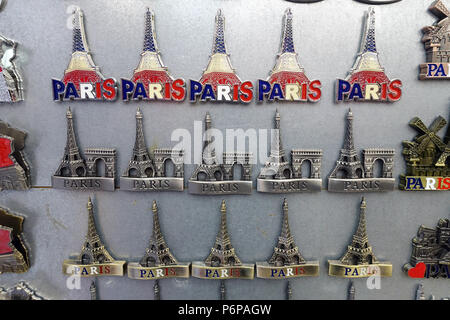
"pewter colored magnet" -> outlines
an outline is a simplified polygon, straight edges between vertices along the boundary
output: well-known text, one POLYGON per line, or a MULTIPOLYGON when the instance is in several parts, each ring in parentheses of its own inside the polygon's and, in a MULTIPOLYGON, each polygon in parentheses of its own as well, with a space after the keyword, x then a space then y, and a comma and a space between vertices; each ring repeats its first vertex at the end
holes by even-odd
POLYGON ((182 263, 177 261, 166 243, 160 227, 157 203, 153 201, 152 209, 153 213, 153 231, 145 254, 138 263, 136 262, 129 263, 127 267, 129 278, 143 280, 155 280, 167 278, 189 278, 189 269, 190 263, 182 263))
POLYGON ((251 194, 252 190, 252 183, 251 179, 252 171, 252 153, 223 153, 223 163, 219 164, 216 156, 214 142, 212 136, 212 130, 211 117, 208 112, 205 117, 205 137, 204 146, 202 154, 202 163, 196 167, 189 181, 189 193, 203 195, 221 195, 244 194, 251 194), (234 177, 234 170, 236 166, 242 166, 241 177, 234 177))
POLYGON ((243 264, 236 254, 231 242, 228 232, 226 215, 227 211, 225 202, 223 199, 221 206, 221 221, 220 228, 213 247, 209 255, 204 262, 192 262, 192 276, 197 278, 219 280, 240 278, 238 279, 253 279, 254 275, 254 264, 243 264))
POLYGON ((426 53, 426 63, 420 65, 420 73, 419 78, 420 80, 433 79, 445 79, 450 80, 450 12, 441 0, 437 0, 432 3, 429 9, 438 19, 432 26, 427 26, 422 29, 423 35, 422 40, 426 53))
POLYGON ((319 261, 308 261, 304 259, 295 243, 289 227, 288 208, 288 204, 285 198, 282 207, 283 212, 282 227, 280 235, 277 244, 271 257, 267 262, 257 262, 256 267, 257 277, 268 279, 281 279, 294 278, 306 276, 319 276, 319 261))
POLYGON ((346 253, 342 256, 340 260, 328 260, 329 266, 329 275, 334 276, 348 278, 360 278, 369 277, 373 275, 388 277, 392 276, 392 264, 389 262, 382 262, 378 261, 373 252, 368 240, 366 221, 366 202, 363 196, 361 203, 359 221, 357 229, 352 238, 352 241, 348 247, 346 253))
POLYGON ((353 114, 350 108, 347 117, 347 124, 343 147, 340 152, 340 155, 335 167, 329 177, 328 182, 328 191, 333 192, 371 192, 392 191, 394 188, 395 180, 393 177, 393 172, 395 149, 383 149, 379 148, 363 149, 363 163, 361 160, 354 146, 353 133, 353 114), (380 177, 375 177, 375 166, 378 161, 382 167, 380 177))
POLYGON ((15 40, 11 40, 1 35, 0 36, 0 102, 16 102, 24 100, 23 83, 22 78, 14 61, 16 57, 16 52, 18 44, 15 40))
POLYGON ((112 148, 87 148, 84 153, 85 157, 83 157, 78 147, 73 120, 73 113, 69 107, 66 114, 67 122, 67 139, 63 157, 59 166, 52 178, 52 188, 71 190, 97 190, 114 191, 115 187, 115 177, 116 169, 115 165, 116 159, 116 150, 112 148), (98 176, 98 167, 101 165, 105 166, 105 177, 98 176))
POLYGON ((143 115, 138 107, 136 114, 136 137, 131 159, 129 163, 128 167, 124 173, 120 178, 120 189, 131 191, 183 191, 184 187, 184 154, 183 150, 173 149, 168 148, 162 149, 154 149, 151 157, 146 145, 143 130, 143 115), (168 167, 170 162, 172 163, 174 170, 173 177, 168 176, 168 167))
POLYGON ((88 214, 88 225, 86 238, 81 250, 81 252, 76 259, 64 260, 62 269, 64 274, 69 275, 78 275, 82 277, 111 276, 122 276, 126 262, 124 261, 114 260, 105 247, 101 240, 96 228, 94 217, 93 207, 90 196, 87 204, 88 214))
POLYGON ((321 191, 322 184, 321 175, 322 150, 316 149, 293 149, 291 152, 291 163, 286 158, 281 139, 281 127, 280 123, 281 119, 278 109, 275 114, 275 128, 271 134, 272 138, 270 155, 259 175, 257 179, 257 191, 271 193, 291 193, 306 192, 321 191), (303 177, 302 172, 302 165, 310 165, 310 173, 308 177, 303 177))
POLYGON ((13 287, 7 288, 0 287, 0 300, 47 300, 39 294, 29 285, 25 282, 22 281, 13 287))

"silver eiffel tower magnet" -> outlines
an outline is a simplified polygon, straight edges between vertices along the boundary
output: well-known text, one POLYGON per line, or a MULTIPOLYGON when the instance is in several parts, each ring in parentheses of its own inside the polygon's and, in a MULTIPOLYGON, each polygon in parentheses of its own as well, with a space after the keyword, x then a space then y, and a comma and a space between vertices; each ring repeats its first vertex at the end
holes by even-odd
POLYGON ((0 102, 16 102, 24 100, 23 80, 14 61, 16 57, 18 42, 12 40, 0 35, 0 102))

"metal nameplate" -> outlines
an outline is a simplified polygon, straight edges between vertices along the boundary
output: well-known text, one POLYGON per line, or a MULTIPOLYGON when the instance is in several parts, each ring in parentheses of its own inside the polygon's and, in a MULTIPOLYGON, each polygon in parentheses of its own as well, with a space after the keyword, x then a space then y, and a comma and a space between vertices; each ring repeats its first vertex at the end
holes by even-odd
POLYGON ((115 178, 95 177, 70 177, 52 176, 52 187, 57 189, 74 190, 86 191, 87 190, 92 190, 115 191, 115 178))
POLYGON ((238 266, 233 266, 213 267, 205 265, 205 263, 201 262, 192 262, 192 276, 197 278, 222 280, 225 279, 254 279, 254 264, 242 264, 238 266))
POLYGON ((389 262, 384 262, 372 264, 351 265, 343 264, 338 260, 329 260, 329 275, 332 276, 348 278, 362 278, 369 277, 373 275, 378 275, 384 277, 392 277, 392 264, 389 262))
POLYGON ((260 278, 271 279, 281 279, 294 278, 306 276, 319 276, 319 261, 306 261, 306 263, 293 265, 283 266, 280 267, 272 265, 266 262, 256 262, 256 277, 260 278))
POLYGON ((82 277, 105 276, 123 276, 124 268, 126 261, 115 261, 106 263, 98 264, 93 264, 85 265, 81 264, 76 260, 65 260, 63 263, 63 273, 67 275, 78 275, 82 277))
POLYGON ((243 195, 247 195, 252 193, 252 181, 244 181, 237 180, 233 181, 217 181, 213 182, 197 181, 189 181, 188 189, 189 193, 193 194, 208 195, 228 195, 226 194, 235 195, 241 194, 243 195))
POLYGON ((312 179, 306 178, 304 179, 257 179, 257 192, 276 193, 289 193, 312 192, 316 192, 321 191, 322 187, 322 179, 312 179))
POLYGON ((376 192, 393 191, 395 184, 395 178, 373 178, 351 179, 346 179, 328 178, 328 191, 333 192, 376 192))
POLYGON ((184 179, 182 178, 163 177, 155 178, 138 178, 120 177, 120 189, 127 191, 184 191, 184 179))
POLYGON ((190 263, 180 263, 173 265, 162 266, 148 267, 142 267, 139 263, 128 263, 127 268, 128 277, 132 279, 145 280, 152 280, 168 278, 189 278, 190 273, 189 271, 190 263))

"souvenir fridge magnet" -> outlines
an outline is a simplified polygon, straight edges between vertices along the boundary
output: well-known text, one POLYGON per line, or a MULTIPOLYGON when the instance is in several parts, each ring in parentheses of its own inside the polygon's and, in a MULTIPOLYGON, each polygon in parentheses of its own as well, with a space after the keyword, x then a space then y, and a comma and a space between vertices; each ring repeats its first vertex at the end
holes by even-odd
POLYGON ((328 178, 328 191, 333 192, 371 192, 392 191, 394 188, 395 180, 393 177, 393 171, 395 150, 391 149, 377 148, 363 149, 363 164, 354 146, 353 131, 353 114, 350 108, 347 117, 347 124, 343 147, 341 151, 335 167, 328 178), (375 170, 378 164, 379 170, 375 170), (374 176, 379 175, 379 177, 374 176))
POLYGON ((429 9, 438 19, 432 26, 427 26, 422 29, 423 36, 422 41, 424 45, 426 53, 426 63, 420 64, 420 73, 419 78, 420 80, 433 79, 445 79, 450 80, 450 12, 441 0, 437 0, 432 3, 429 9))
POLYGON ((16 102, 24 100, 23 80, 14 61, 16 57, 16 52, 18 44, 15 40, 11 40, 1 35, 0 36, 0 102, 16 102))
POLYGON ((367 14, 365 26, 359 54, 358 55, 355 62, 346 79, 338 79, 336 83, 336 102, 366 101, 383 102, 394 102, 400 100, 402 93, 402 83, 399 79, 391 80, 386 76, 384 69, 380 64, 375 39, 375 13, 373 8, 370 8, 367 14))
POLYGON ((87 204, 88 214, 88 225, 86 237, 80 253, 76 259, 71 259, 63 261, 63 273, 67 275, 78 275, 82 277, 101 276, 122 276, 126 262, 124 261, 114 260, 103 244, 97 231, 94 218, 93 207, 90 196, 87 204))
POLYGON ((417 131, 418 135, 411 141, 403 141, 403 154, 406 164, 406 174, 401 174, 399 188, 408 191, 435 191, 450 190, 450 125, 448 125, 446 134, 443 139, 438 136, 438 132, 448 123, 442 116, 438 116, 428 128, 419 117, 414 117, 408 124, 417 131))
POLYGON ((410 278, 439 278, 450 279, 450 251, 449 247, 450 233, 450 220, 447 218, 441 218, 438 222, 435 228, 431 228, 421 225, 418 230, 417 235, 412 240, 412 251, 409 263, 404 265, 403 269, 410 278))
POLYGON ((222 280, 239 278, 240 279, 253 279, 254 275, 254 265, 242 263, 236 254, 231 242, 227 227, 227 220, 226 216, 227 212, 225 201, 223 199, 221 206, 221 222, 219 231, 215 240, 215 243, 209 255, 204 262, 192 262, 192 276, 197 278, 222 280))
POLYGON ((63 158, 56 172, 52 177, 52 188, 71 190, 97 190, 114 191, 115 187, 115 176, 116 170, 115 166, 116 156, 116 150, 112 148, 87 148, 84 153, 86 160, 82 155, 78 147, 73 120, 73 113, 69 107, 66 113, 67 123, 67 138, 63 158), (100 176, 101 166, 104 166, 104 177, 100 176))
POLYGON ((329 275, 334 276, 348 278, 360 278, 369 277, 373 275, 388 277, 392 276, 392 264, 389 262, 382 262, 378 261, 373 252, 368 240, 366 224, 366 202, 363 196, 360 207, 360 215, 357 229, 352 238, 352 242, 347 248, 347 250, 340 260, 328 260, 329 266, 329 275))
POLYGON ((23 151, 25 147, 25 141, 27 134, 23 131, 11 127, 6 123, 0 120, 0 190, 28 190, 31 186, 31 179, 30 168, 23 151))
POLYGON ((64 73, 64 77, 60 80, 56 79, 52 79, 53 101, 80 100, 97 100, 114 101, 117 95, 117 88, 115 79, 111 78, 105 78, 101 73, 99 67, 94 64, 87 42, 84 25, 84 18, 83 13, 80 8, 76 8, 73 14, 73 29, 72 52, 71 59, 67 68, 64 73))
POLYGON ((130 191, 183 191, 184 187, 184 154, 183 150, 166 148, 160 149, 154 149, 151 157, 146 145, 143 130, 143 115, 138 107, 136 114, 136 135, 134 147, 132 153, 131 159, 125 172, 120 178, 120 189, 130 191), (173 176, 170 176, 169 167, 171 164, 173 168, 173 176))
POLYGON ((167 244, 160 228, 157 203, 154 200, 152 205, 153 219, 153 231, 148 246, 144 255, 139 262, 135 262, 127 264, 128 277, 133 279, 144 280, 155 280, 167 278, 189 278, 189 269, 190 263, 182 263, 177 261, 167 244))
POLYGON ((23 226, 24 218, 14 214, 4 208, 0 208, 0 274, 5 273, 25 273, 30 267, 30 262, 28 254, 28 251, 22 238, 23 226))
POLYGON ((281 140, 281 118, 278 109, 275 114, 275 128, 271 134, 272 140, 271 145, 271 149, 269 157, 261 171, 257 179, 257 191, 271 193, 291 193, 304 192, 321 191, 322 183, 321 176, 322 150, 316 149, 293 149, 291 152, 291 161, 289 162, 285 154, 281 140), (305 166, 309 166, 309 176, 303 176, 302 167, 304 171, 305 166))
POLYGON ((0 300, 45 300, 41 295, 37 293, 35 289, 34 289, 25 282, 23 280, 13 287, 7 288, 0 287, 0 300))
POLYGON ((251 194, 252 190, 252 165, 253 157, 252 153, 240 153, 236 152, 230 153, 223 153, 223 163, 219 165, 215 151, 215 145, 216 141, 213 141, 211 115, 207 112, 205 118, 205 138, 202 156, 202 160, 201 164, 197 165, 189 181, 188 190, 190 194, 209 195, 251 194), (235 168, 241 166, 241 173, 239 178, 235 172, 235 168))
POLYGON ((148 7, 145 16, 145 29, 143 50, 141 54, 141 58, 139 64, 135 70, 131 79, 121 79, 122 97, 123 101, 136 100, 145 100, 184 101, 186 92, 184 79, 174 79, 170 74, 167 67, 163 64, 157 43, 154 14, 148 7))
POLYGON ((303 258, 295 242, 290 230, 288 214, 288 204, 286 199, 284 199, 282 207, 283 213, 281 232, 276 246, 272 255, 267 262, 256 262, 256 276, 260 278, 271 279, 281 279, 294 278, 306 276, 319 276, 319 261, 308 261, 303 258))
POLYGON ((320 100, 321 96, 321 82, 318 80, 310 80, 306 75, 303 67, 299 63, 297 54, 294 47, 293 29, 293 16, 291 9, 287 9, 284 15, 284 22, 282 34, 282 38, 280 51, 277 57, 276 63, 270 73, 269 77, 266 81, 262 80, 258 80, 258 101, 260 102, 265 100, 270 101, 278 100, 281 101, 310 102, 316 102, 320 100))

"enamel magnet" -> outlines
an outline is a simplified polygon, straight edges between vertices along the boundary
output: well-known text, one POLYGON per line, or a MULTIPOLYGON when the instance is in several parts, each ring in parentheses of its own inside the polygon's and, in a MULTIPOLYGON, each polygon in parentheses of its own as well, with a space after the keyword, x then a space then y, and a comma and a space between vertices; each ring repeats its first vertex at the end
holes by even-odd
POLYGON ((67 139, 63 157, 59 166, 52 178, 52 188, 71 190, 97 190, 114 191, 115 187, 115 177, 116 169, 115 165, 116 157, 116 150, 111 148, 87 148, 84 153, 85 157, 83 157, 78 147, 73 120, 73 113, 69 107, 66 114, 67 122, 67 139), (104 176, 100 176, 101 166, 104 166, 104 176))
POLYGON ((64 76, 62 80, 52 79, 53 101, 82 100, 103 100, 110 101, 115 100, 117 93, 116 81, 112 78, 105 78, 101 73, 99 67, 94 64, 87 42, 84 25, 84 17, 80 7, 73 12, 73 46, 71 59, 67 68, 64 73, 64 76))
POLYGON ((122 276, 126 262, 113 259, 102 242, 96 228, 95 223, 92 203, 90 197, 89 198, 87 206, 88 212, 88 225, 86 238, 81 250, 81 252, 76 259, 64 260, 62 269, 64 274, 69 275, 78 275, 82 277, 101 276, 122 276))
POLYGON ((441 218, 438 222, 435 228, 432 228, 421 225, 417 232, 417 236, 412 239, 412 251, 410 259, 410 263, 404 265, 403 269, 410 278, 439 278, 450 279, 450 252, 449 248, 450 230, 450 220, 447 218, 441 218))
POLYGON ((0 120, 0 190, 26 190, 30 188, 31 184, 31 179, 30 168, 23 151, 25 147, 25 139, 27 135, 25 132, 11 127, 6 123, 0 120))
POLYGON ((154 13, 147 8, 145 16, 145 28, 143 50, 141 54, 141 59, 130 80, 126 79, 121 79, 122 97, 123 101, 136 100, 148 100, 183 101, 186 95, 185 82, 183 79, 174 79, 170 74, 167 67, 163 64, 157 43, 155 25, 155 18, 154 13))
POLYGON ((24 218, 16 215, 4 208, 0 208, 0 274, 5 273, 22 273, 27 272, 30 267, 30 262, 28 254, 28 251, 22 238, 23 226, 24 218))
POLYGON ((423 34, 422 41, 424 45, 426 53, 426 63, 420 65, 420 73, 419 78, 420 80, 433 79, 445 79, 450 80, 450 12, 441 0, 438 0, 433 2, 429 9, 438 19, 432 26, 427 26, 422 29, 423 34))
POLYGON ((158 209, 156 201, 153 201, 152 209, 153 213, 153 231, 148 246, 144 255, 138 263, 129 263, 127 267, 129 278, 141 280, 155 280, 167 278, 189 278, 189 269, 190 263, 179 263, 170 250, 161 231, 158 214, 158 209))
POLYGON ((268 279, 281 279, 294 278, 306 276, 319 276, 319 261, 308 261, 304 259, 295 243, 289 227, 288 208, 288 204, 285 198, 282 207, 283 212, 282 227, 280 235, 277 244, 271 257, 267 262, 257 262, 256 267, 257 277, 268 279))
POLYGON ((183 191, 184 187, 184 154, 183 150, 173 149, 168 148, 162 149, 154 149, 151 157, 146 145, 143 130, 143 115, 138 107, 136 114, 136 138, 130 161, 128 167, 124 173, 120 178, 120 189, 130 191, 183 191), (172 164, 174 169, 173 176, 169 176, 168 168, 170 163, 172 164))
POLYGON ((250 194, 252 191, 252 182, 251 178, 252 172, 252 153, 223 153, 223 163, 219 165, 216 155, 212 132, 211 116, 206 112, 205 121, 205 138, 202 156, 202 163, 196 167, 189 181, 189 186, 188 190, 190 194, 211 195, 250 194), (235 167, 241 166, 241 177, 235 176, 235 167))
POLYGON ((402 92, 402 83, 399 79, 391 80, 386 76, 384 69, 380 64, 375 39, 375 13, 373 8, 370 8, 367 14, 363 37, 361 43, 360 51, 353 66, 346 79, 338 79, 336 85, 336 102, 364 101, 385 102, 392 102, 397 101, 401 98, 402 92))
POLYGON ((352 238, 352 240, 345 253, 340 260, 328 260, 329 266, 329 275, 334 276, 348 278, 363 278, 375 275, 386 277, 392 276, 392 264, 389 262, 382 262, 378 261, 373 252, 368 240, 366 221, 366 204, 364 196, 361 201, 359 222, 357 229, 352 238))
POLYGON ((254 264, 243 264, 236 254, 231 242, 228 232, 226 215, 227 211, 224 199, 221 205, 221 222, 219 231, 216 238, 215 243, 209 255, 204 262, 192 262, 192 276, 197 278, 208 279, 222 280, 239 278, 240 279, 253 279, 254 275, 254 264))
POLYGON ((284 15, 284 22, 282 34, 282 38, 280 51, 277 57, 276 63, 270 73, 269 77, 266 81, 262 80, 258 80, 258 101, 273 101, 277 100, 282 101, 307 102, 316 102, 320 100, 321 96, 321 82, 318 80, 309 80, 305 73, 304 69, 299 63, 297 54, 294 47, 293 28, 293 16, 291 9, 287 9, 284 15))
POLYGON ((22 78, 14 61, 16 57, 16 52, 18 44, 15 40, 11 40, 1 35, 0 36, 0 102, 16 102, 24 100, 23 82, 22 78))
POLYGON ((322 150, 314 149, 293 149, 291 152, 291 161, 289 162, 284 151, 281 140, 281 128, 280 124, 281 118, 277 110, 275 114, 275 128, 271 134, 272 140, 271 145, 271 149, 269 157, 261 171, 257 179, 257 191, 271 193, 289 193, 306 192, 321 191, 322 183, 321 176, 322 150), (302 167, 309 166, 309 176, 302 175, 302 167))
POLYGON ((359 155, 354 146, 353 129, 353 114, 350 108, 347 117, 347 124, 343 147, 340 151, 339 159, 337 160, 336 165, 328 179, 328 191, 333 192, 373 192, 390 191, 394 190, 395 180, 393 177, 393 172, 395 149, 387 149, 377 148, 363 149, 363 161, 361 161, 359 155), (377 164, 380 170, 375 170, 377 164))
POLYGON ((13 287, 7 288, 0 287, 0 300, 46 300, 41 295, 37 293, 35 289, 34 289, 25 282, 22 281, 13 287))
POLYGON ((441 191, 450 190, 450 125, 448 125, 446 134, 443 139, 437 134, 447 123, 443 117, 439 116, 432 123, 428 128, 419 117, 414 117, 408 124, 417 131, 418 135, 411 141, 403 141, 403 154, 406 164, 406 174, 401 174, 399 188, 408 191, 441 191))

